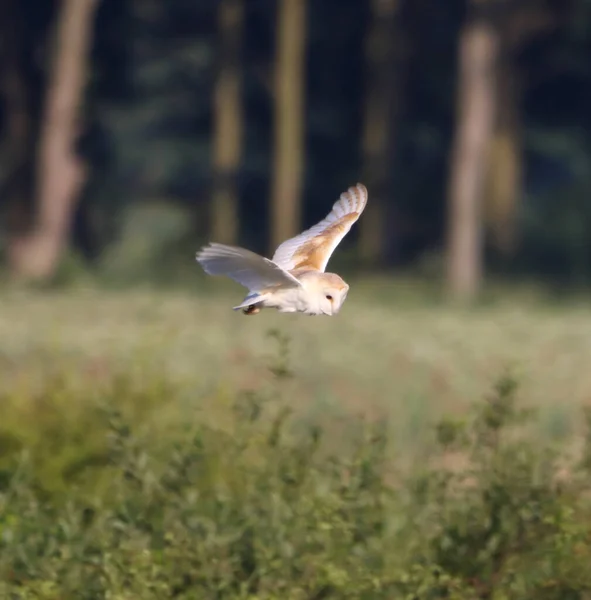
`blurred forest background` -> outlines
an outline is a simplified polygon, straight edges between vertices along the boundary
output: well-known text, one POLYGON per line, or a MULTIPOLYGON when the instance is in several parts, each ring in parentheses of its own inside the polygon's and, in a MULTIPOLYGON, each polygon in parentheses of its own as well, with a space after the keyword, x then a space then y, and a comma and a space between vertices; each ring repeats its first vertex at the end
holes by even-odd
POLYGON ((2 258, 8 274, 19 279, 50 280, 67 260, 99 273, 115 275, 139 268, 135 262, 161 261, 169 274, 178 261, 192 262, 199 243, 209 240, 240 244, 267 255, 283 239, 323 217, 342 190, 359 180, 367 185, 371 197, 367 212, 342 246, 349 263, 372 270, 397 269, 446 279, 455 296, 471 299, 480 289, 484 274, 533 278, 584 286, 591 277, 591 6, 590 0, 191 0, 6 0, 1 7, 0 201, 2 258))

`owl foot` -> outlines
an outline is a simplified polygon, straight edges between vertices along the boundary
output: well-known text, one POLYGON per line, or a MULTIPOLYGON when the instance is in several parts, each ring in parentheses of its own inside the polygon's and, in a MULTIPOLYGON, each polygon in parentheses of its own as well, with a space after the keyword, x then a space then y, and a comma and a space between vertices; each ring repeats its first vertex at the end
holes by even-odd
POLYGON ((255 304, 253 304, 244 309, 243 310, 243 314, 248 315, 254 315, 260 312, 261 309, 255 304))

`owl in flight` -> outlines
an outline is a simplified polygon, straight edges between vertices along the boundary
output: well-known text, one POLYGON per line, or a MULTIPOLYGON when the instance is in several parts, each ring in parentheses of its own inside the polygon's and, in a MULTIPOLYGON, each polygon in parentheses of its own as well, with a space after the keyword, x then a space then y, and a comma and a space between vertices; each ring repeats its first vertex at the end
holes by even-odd
POLYGON ((337 246, 358 219, 366 206, 368 194, 364 185, 358 184, 343 193, 324 219, 309 229, 282 243, 276 250, 271 260, 243 248, 214 243, 201 249, 195 257, 207 274, 228 276, 248 289, 248 293, 242 303, 233 308, 249 315, 257 314, 261 308, 274 308, 281 312, 300 312, 310 315, 337 315, 347 296, 349 285, 338 275, 325 272, 326 265, 337 246))

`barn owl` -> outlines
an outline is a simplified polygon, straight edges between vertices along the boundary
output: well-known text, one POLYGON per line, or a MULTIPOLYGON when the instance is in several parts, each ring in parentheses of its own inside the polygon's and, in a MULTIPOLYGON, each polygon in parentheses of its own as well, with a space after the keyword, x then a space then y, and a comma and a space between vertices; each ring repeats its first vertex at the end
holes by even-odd
POLYGON ((276 250, 271 260, 243 248, 214 243, 202 248, 195 257, 207 274, 228 276, 248 289, 248 293, 241 304, 232 308, 248 315, 258 314, 262 308, 274 308, 283 313, 301 312, 310 315, 336 315, 340 310, 348 294, 349 286, 339 275, 325 272, 326 265, 337 246, 358 219, 366 206, 368 194, 364 185, 358 184, 341 194, 326 217, 314 226, 281 244, 276 250))

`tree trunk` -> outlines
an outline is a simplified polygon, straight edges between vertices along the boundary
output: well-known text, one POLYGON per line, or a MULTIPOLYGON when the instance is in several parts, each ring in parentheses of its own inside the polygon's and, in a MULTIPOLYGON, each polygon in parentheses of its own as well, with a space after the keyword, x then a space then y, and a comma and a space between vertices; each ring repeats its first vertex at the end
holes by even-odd
POLYGON ((479 292, 482 276, 482 221, 481 208, 487 161, 487 154, 495 115, 495 71, 498 52, 498 38, 496 30, 485 16, 477 14, 478 9, 487 7, 485 0, 472 0, 472 12, 466 22, 460 35, 459 46, 458 121, 453 148, 449 189, 448 246, 447 269, 448 284, 453 297, 458 300, 470 300, 479 292))
POLYGON ((48 77, 45 103, 40 135, 36 175, 36 214, 32 231, 27 236, 14 238, 9 245, 9 257, 13 273, 18 277, 29 279, 46 279, 52 275, 58 263, 67 240, 76 201, 85 178, 85 169, 76 154, 74 146, 79 130, 79 109, 84 88, 87 63, 92 33, 92 24, 98 0, 62 0, 57 19, 53 63, 48 77))
POLYGON ((499 55, 497 69, 497 91, 496 95, 497 109, 494 134, 491 142, 487 183, 486 206, 486 221, 493 248, 507 259, 515 253, 517 242, 517 213, 523 173, 521 104, 523 79, 517 68, 514 57, 520 49, 531 37, 559 26, 561 20, 559 8, 545 5, 541 3, 513 3, 499 20, 499 55))
POLYGON ((301 224, 301 196, 303 185, 304 124, 303 111, 305 80, 304 66, 306 31, 306 0, 280 0, 278 9, 277 50, 274 79, 275 92, 274 139, 274 150, 271 197, 271 242, 273 250, 283 241, 299 232, 301 224))
POLYGON ((515 73, 515 66, 510 55, 507 53, 499 63, 497 94, 497 111, 495 129, 489 152, 486 205, 486 219, 493 247, 504 257, 509 258, 514 252, 516 244, 516 217, 519 195, 521 191, 522 173, 521 124, 519 107, 520 103, 519 83, 515 73))
POLYGON ((25 232, 30 224, 30 211, 31 181, 32 120, 29 89, 23 57, 25 32, 23 26, 24 12, 18 0, 8 0, 0 6, 0 19, 3 26, 0 49, 1 89, 4 106, 5 134, 1 150, 0 161, 4 168, 0 187, 6 231, 11 234, 25 232))
POLYGON ((366 43, 367 87, 362 145, 363 161, 363 179, 373 197, 366 210, 366 214, 360 224, 360 258, 371 264, 377 264, 384 256, 387 210, 386 203, 391 191, 392 153, 395 122, 399 112, 401 91, 399 58, 401 53, 401 37, 398 31, 397 17, 399 9, 399 0, 371 0, 372 17, 366 43))
POLYGON ((220 0, 218 14, 220 45, 218 63, 218 75, 214 95, 214 180, 212 194, 212 238, 223 243, 236 244, 238 235, 238 192, 237 176, 241 158, 243 123, 241 105, 241 75, 239 63, 244 13, 243 0, 220 0))

